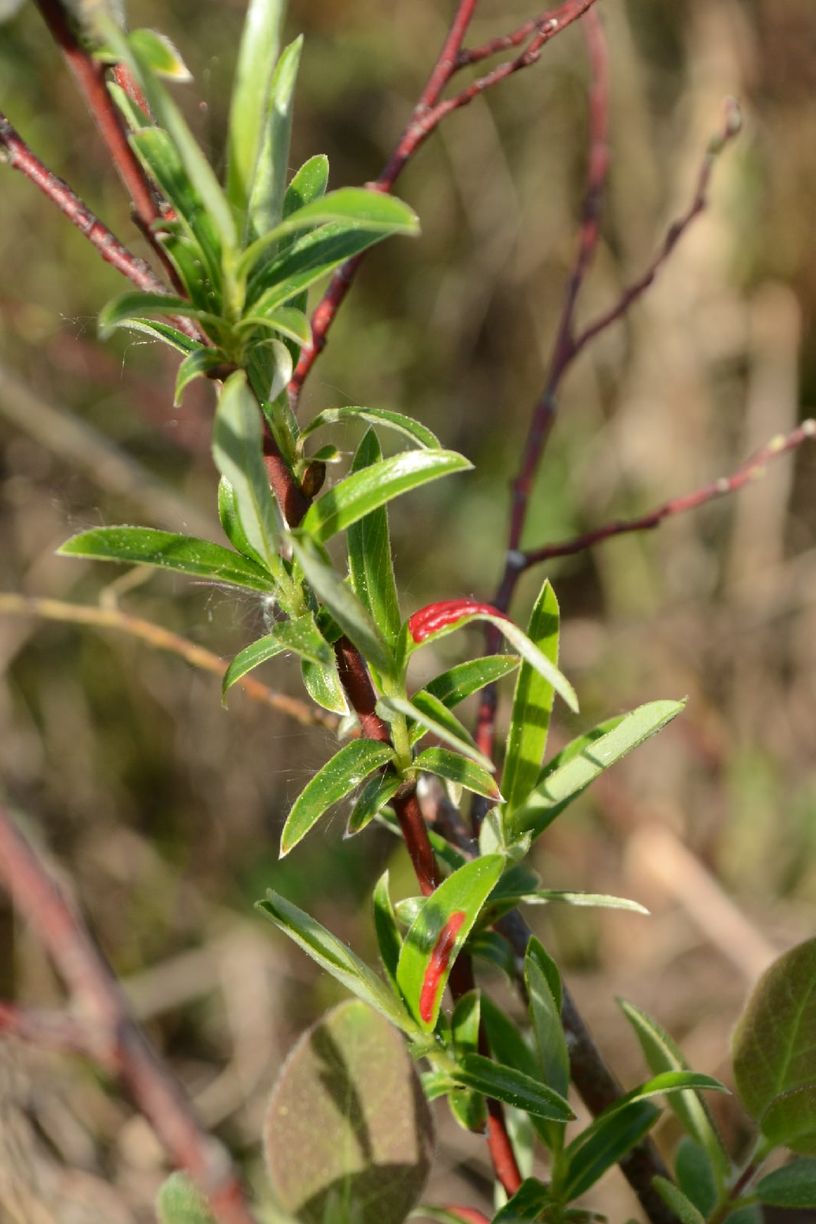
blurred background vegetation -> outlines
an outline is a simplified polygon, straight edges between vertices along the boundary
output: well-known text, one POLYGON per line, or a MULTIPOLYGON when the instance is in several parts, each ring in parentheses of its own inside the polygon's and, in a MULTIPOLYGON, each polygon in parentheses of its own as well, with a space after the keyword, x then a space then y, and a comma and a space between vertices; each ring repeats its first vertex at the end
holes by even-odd
MULTIPOLYGON (((582 697, 580 720, 558 716, 557 739, 648 698, 690 695, 687 714, 601 783, 541 841, 538 863, 547 884, 622 893, 650 905, 654 916, 534 910, 533 927, 559 957, 608 1058, 628 1085, 643 1071, 613 996, 624 995, 651 1012, 680 1040, 695 1068, 727 1078, 727 1035, 746 989, 775 950, 812 933, 815 910, 816 451, 804 449, 737 497, 550 567, 565 617, 564 665, 582 697)), ((288 804, 331 747, 328 731, 304 728, 236 693, 225 712, 216 680, 121 634, 0 614, 0 786, 6 800, 69 876, 140 1017, 194 1096, 201 1115, 261 1177, 258 1141, 269 1084, 294 1037, 336 994, 332 984, 253 915, 252 904, 271 884, 374 957, 366 895, 387 863, 403 896, 413 889, 404 854, 385 832, 344 843, 340 814, 279 864, 276 841, 288 804)), ((606 306, 653 255, 670 220, 688 205, 706 140, 719 128, 726 94, 742 100, 747 127, 716 169, 711 203, 646 298, 582 358, 564 385, 559 418, 537 488, 525 543, 536 546, 645 509, 732 470, 754 449, 816 406, 814 211, 816 200, 816 15, 809 0, 602 0, 613 55, 612 170, 598 258, 580 307, 585 317, 606 306)), ((493 592, 503 556, 509 484, 546 365, 575 242, 585 160, 586 70, 581 32, 573 27, 547 47, 540 63, 445 122, 398 183, 424 224, 419 242, 390 241, 371 255, 309 384, 303 411, 350 402, 393 407, 416 416, 476 462, 476 472, 396 503, 392 526, 405 614, 433 599, 493 592)), ((94 315, 121 286, 112 271, 22 176, 0 169, 0 587, 89 604, 105 598, 228 656, 263 628, 255 602, 167 576, 109 588, 119 572, 53 556, 71 531, 98 523, 133 522, 218 534, 208 439, 212 389, 195 383, 180 410, 171 409, 175 361, 167 351, 125 336, 101 346, 94 315)), ((334 186, 366 182, 385 162, 442 40, 451 3, 292 0, 288 31, 307 35, 296 112, 293 165, 326 151, 334 186)), ((147 1220, 164 1159, 144 1125, 99 1074, 78 1063, 17 1050, 0 1068, 5 1108, 60 1221, 147 1220)), ((33 5, 0 28, 0 105, 32 146, 130 244, 141 246, 101 145, 33 5)), ((181 94, 206 148, 222 148, 224 107, 244 4, 132 1, 130 24, 156 26, 176 40, 196 78, 181 94)), ((0 914, 2 995, 53 1004, 60 988, 37 943, 4 909, 0 914)), ((440 1118, 440 1161, 430 1196, 477 1203, 487 1176, 483 1145, 440 1118)), ((483 0, 471 42, 511 28, 531 14, 532 5, 483 0)), ((611 1173, 603 1201, 613 1220, 637 1214, 621 1178, 611 1173)), ((295 665, 272 663, 263 678, 282 692, 300 692, 295 665)), ((745 1134, 736 1104, 715 1102, 735 1147, 745 1134)), ((0 1178, 0 1201, 9 1221, 36 1219, 26 1212, 0 1178)), ((540 573, 528 576, 513 614, 522 621, 540 573)), ((447 641, 427 669, 455 658, 447 641)), ((672 1146, 670 1121, 657 1139, 672 1146)))

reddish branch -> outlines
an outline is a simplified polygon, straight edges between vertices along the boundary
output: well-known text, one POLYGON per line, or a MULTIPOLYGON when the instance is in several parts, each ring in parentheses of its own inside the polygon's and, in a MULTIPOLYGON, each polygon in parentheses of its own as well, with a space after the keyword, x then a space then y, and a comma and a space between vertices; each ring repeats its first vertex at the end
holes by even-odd
POLYGON ((53 1047, 61 1039, 69 1049, 80 1048, 121 1079, 175 1163, 189 1173, 206 1197, 219 1224, 253 1224, 253 1218, 226 1150, 201 1128, 182 1089, 165 1068, 130 1015, 119 984, 81 917, 6 811, 0 808, 0 875, 16 907, 37 932, 67 985, 78 1016, 61 1018, 4 1006, 0 1012, 0 1027, 31 1040, 44 1041, 53 1047))
POLYGON ((738 492, 763 475, 768 464, 776 458, 796 449, 806 441, 816 436, 816 420, 808 419, 787 435, 778 435, 748 459, 732 475, 719 478, 692 492, 668 500, 652 511, 636 518, 614 521, 569 540, 517 553, 515 559, 516 568, 519 573, 541 562, 582 552, 601 542, 619 535, 656 529, 668 518, 693 510, 715 499, 738 492))
MULTIPOLYGON (((460 0, 445 42, 409 121, 399 138, 385 167, 369 187, 382 192, 390 192, 407 163, 446 116, 469 103, 515 73, 537 62, 545 45, 564 29, 589 11, 598 0, 569 0, 510 33, 471 51, 464 48, 463 43, 476 5, 475 0, 460 0), (496 52, 521 46, 525 41, 526 45, 520 53, 483 76, 471 82, 459 92, 443 100, 442 94, 456 73, 496 52)), ((312 344, 303 350, 289 387, 292 403, 296 404, 306 379, 327 341, 327 335, 365 256, 361 254, 345 263, 334 275, 311 320, 312 344)))

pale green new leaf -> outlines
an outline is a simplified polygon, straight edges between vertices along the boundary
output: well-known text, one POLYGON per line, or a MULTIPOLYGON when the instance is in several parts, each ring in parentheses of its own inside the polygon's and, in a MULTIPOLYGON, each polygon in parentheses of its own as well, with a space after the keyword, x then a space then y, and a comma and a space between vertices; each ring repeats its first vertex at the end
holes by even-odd
POLYGON ((167 1177, 160 1187, 157 1197, 156 1206, 158 1224, 216 1224, 215 1218, 211 1212, 204 1197, 186 1173, 174 1172, 167 1177))
POLYGON ((309 695, 319 706, 342 717, 349 713, 348 703, 339 676, 335 661, 325 664, 303 659, 301 666, 303 681, 309 695))
POLYGON ((265 593, 274 589, 272 579, 257 563, 220 545, 193 537, 141 527, 119 526, 93 529, 74 536, 57 550, 60 555, 119 562, 131 565, 144 565, 167 569, 231 585, 265 593))
POLYGON ((289 161, 293 100, 303 42, 301 35, 285 48, 278 59, 269 87, 266 122, 255 170, 248 197, 248 234, 254 237, 263 236, 281 220, 289 161))
MULTIPOLYGON (((382 506, 372 510, 348 528, 347 541, 350 580, 353 591, 368 610, 386 641, 394 645, 400 630, 400 613, 393 566, 387 510, 382 506)), ((353 460, 352 472, 360 471, 380 461, 382 456, 378 440, 373 431, 369 430, 362 439, 353 460)))
POLYGON ((268 113, 270 86, 279 51, 279 42, 285 8, 285 0, 249 0, 241 38, 230 104, 226 188, 229 199, 240 218, 245 216, 265 134, 268 113))
POLYGON ((311 613, 305 613, 299 617, 276 625, 273 631, 244 648, 231 662, 223 678, 222 693, 226 694, 230 687, 260 664, 284 652, 291 652, 316 663, 330 663, 333 657, 330 647, 318 630, 311 613))
POLYGON ((130 32, 129 39, 132 47, 142 61, 154 74, 179 82, 188 82, 192 80, 192 76, 177 49, 168 37, 152 29, 138 29, 130 32))
POLYGON ((337 533, 402 494, 436 479, 471 468, 472 464, 458 453, 444 450, 423 449, 403 452, 355 471, 316 500, 309 509, 302 523, 302 530, 323 544, 337 533))
MULTIPOLYGON (((525 660, 521 665, 517 678, 502 774, 502 787, 508 815, 525 800, 537 782, 545 752, 555 691, 551 683, 525 660)), ((549 580, 545 580, 532 611, 526 635, 554 665, 558 665, 559 623, 559 605, 549 580)))
POLYGON ((394 752, 390 744, 361 738, 346 744, 312 777, 296 800, 287 818, 281 835, 280 856, 284 857, 294 848, 326 812, 356 789, 370 773, 393 760, 394 752))
POLYGON ((315 416, 301 432, 304 438, 323 426, 360 420, 388 428, 410 438, 422 448, 440 449, 439 439, 426 427, 412 418, 391 410, 349 405, 341 407, 324 409, 315 416))
POLYGON ((308 319, 302 311, 292 307, 278 307, 266 315, 249 314, 242 319, 237 329, 240 334, 257 329, 261 329, 279 333, 302 347, 311 343, 311 329, 308 319))
POLYGON ((598 776, 628 753, 662 728, 684 708, 684 702, 672 701, 656 701, 641 706, 624 717, 613 730, 589 743, 579 754, 545 776, 534 789, 523 804, 508 817, 506 830, 508 837, 513 839, 528 831, 537 836, 598 776))

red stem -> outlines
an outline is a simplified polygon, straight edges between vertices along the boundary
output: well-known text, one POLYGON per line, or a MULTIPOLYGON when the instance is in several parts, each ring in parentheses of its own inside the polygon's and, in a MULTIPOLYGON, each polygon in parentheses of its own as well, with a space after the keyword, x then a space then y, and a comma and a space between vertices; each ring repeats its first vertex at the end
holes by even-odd
MULTIPOLYGON (((6 811, 0 807, 0 875, 16 907, 37 932, 70 991, 74 1005, 86 1016, 84 1023, 72 1018, 64 1032, 66 1039, 82 1042, 85 1049, 124 1081, 136 1103, 179 1168, 185 1169, 204 1193, 219 1224, 253 1224, 253 1218, 226 1149, 201 1128, 182 1089, 165 1068, 130 1015, 119 984, 74 905, 70 903, 6 811)), ((0 1023, 20 1035, 31 1037, 46 1026, 54 1037, 54 1024, 5 1007, 0 1015, 0 1023)))

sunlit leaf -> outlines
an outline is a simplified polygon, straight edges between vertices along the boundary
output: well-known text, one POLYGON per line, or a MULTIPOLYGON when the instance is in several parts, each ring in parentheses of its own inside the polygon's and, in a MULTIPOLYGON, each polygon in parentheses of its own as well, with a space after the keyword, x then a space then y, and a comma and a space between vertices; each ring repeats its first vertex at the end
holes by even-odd
POLYGON ((177 374, 174 396, 174 407, 178 407, 181 403, 184 391, 189 384, 196 379, 204 376, 223 365, 226 359, 226 355, 222 350, 215 348, 199 348, 190 353, 180 364, 177 374))
POLYGON ((413 766, 420 771, 430 773, 462 786, 495 802, 499 801, 501 797, 494 777, 478 764, 451 750, 437 747, 432 747, 424 750, 414 758, 413 766))
MULTIPOLYGON (((385 640, 393 645, 400 631, 400 613, 394 574, 387 510, 383 505, 373 509, 348 528, 347 541, 350 581, 354 593, 369 612, 385 640)), ((383 456, 374 431, 369 430, 361 441, 352 463, 352 473, 357 472, 379 462, 383 456)))
POLYGON ((333 656, 330 647, 318 630, 311 613, 307 613, 295 619, 281 622, 268 634, 247 646, 232 660, 223 678, 222 690, 224 694, 240 679, 262 663, 284 652, 290 652, 317 663, 331 662, 333 656))
MULTIPOLYGON (((487 685, 495 683, 518 667, 520 662, 517 655, 494 655, 469 660, 454 666, 435 677, 425 685, 425 691, 434 696, 446 706, 452 708, 487 685)), ((414 694, 415 702, 418 694, 414 694)))
POLYGON ((358 406, 344 406, 336 408, 327 408, 318 413, 303 430, 303 437, 307 437, 323 426, 340 423, 362 421, 388 428, 410 438, 422 448, 440 449, 439 439, 425 426, 412 418, 391 410, 358 406))
POLYGON ((265 134, 272 77, 278 56, 280 35, 285 9, 285 0, 249 0, 240 43, 230 104, 227 167, 227 196, 240 216, 245 217, 265 134))
MULTIPOLYGON (((492 762, 477 749, 466 729, 445 707, 439 704, 439 709, 431 706, 432 713, 428 713, 428 703, 416 704, 407 699, 395 696, 381 699, 378 705, 378 709, 386 719, 390 720, 397 714, 414 721, 443 742, 479 765, 483 771, 493 771, 492 762)), ((494 784, 493 792, 498 792, 494 784)))
POLYGON ((449 1073, 455 1081, 537 1117, 565 1123, 575 1117, 567 1101, 559 1094, 536 1080, 513 1068, 499 1064, 484 1056, 477 1054, 467 1054, 462 1057, 457 1066, 449 1073))
POLYGON ((296 83, 303 43, 302 35, 285 47, 277 62, 269 84, 266 121, 251 183, 248 188, 248 233, 253 236, 264 235, 281 220, 288 171, 294 91, 296 83))
POLYGON ((346 744, 311 778, 294 803, 282 831, 280 853, 282 857, 290 852, 326 812, 356 789, 370 773, 391 761, 394 755, 392 745, 361 738, 346 744))
MULTIPOLYGON (((502 773, 502 790, 508 815, 525 800, 537 782, 545 752, 555 691, 551 683, 527 661, 523 661, 518 672, 502 773)), ((558 665, 559 619, 559 606, 549 581, 545 580, 532 611, 526 635, 554 665, 558 665)))
POLYGON ((362 831, 378 814, 393 797, 402 784, 402 779, 394 772, 387 772, 380 776, 370 778, 363 787, 352 809, 347 823, 346 836, 352 836, 362 831))

